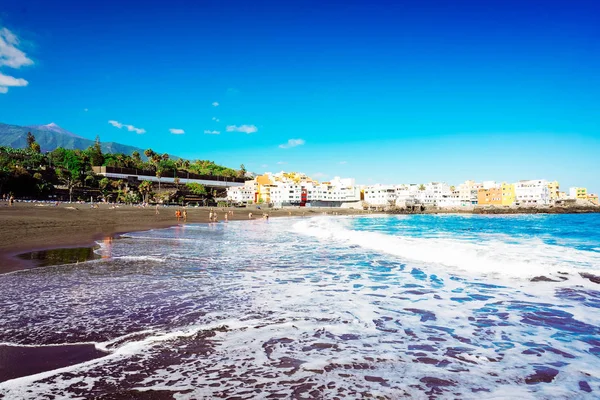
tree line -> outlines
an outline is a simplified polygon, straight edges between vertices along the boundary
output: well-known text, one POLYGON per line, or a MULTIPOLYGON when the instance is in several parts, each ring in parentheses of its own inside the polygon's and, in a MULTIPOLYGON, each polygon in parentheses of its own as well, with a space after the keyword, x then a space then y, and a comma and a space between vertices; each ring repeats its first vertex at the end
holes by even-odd
POLYGON ((145 160, 137 150, 130 155, 119 153, 103 153, 98 136, 93 145, 84 150, 75 150, 59 148, 43 154, 33 134, 27 133, 27 147, 22 149, 4 146, 0 146, 0 194, 8 194, 20 197, 42 199, 56 193, 56 189, 61 187, 68 190, 70 200, 73 200, 74 189, 79 188, 91 189, 99 192, 102 198, 108 201, 119 201, 128 202, 158 200, 173 201, 173 196, 187 193, 192 195, 209 197, 215 194, 198 184, 179 185, 179 178, 175 178, 175 190, 160 190, 160 180, 161 176, 176 176, 178 171, 186 171, 191 173, 231 178, 235 177, 244 178, 247 172, 243 164, 238 171, 206 160, 189 160, 171 157, 167 154, 160 154, 150 149, 144 151, 145 160), (110 179, 94 173, 92 166, 104 166, 139 169, 154 172, 159 182, 158 193, 152 182, 143 181, 136 186, 122 180, 110 179))

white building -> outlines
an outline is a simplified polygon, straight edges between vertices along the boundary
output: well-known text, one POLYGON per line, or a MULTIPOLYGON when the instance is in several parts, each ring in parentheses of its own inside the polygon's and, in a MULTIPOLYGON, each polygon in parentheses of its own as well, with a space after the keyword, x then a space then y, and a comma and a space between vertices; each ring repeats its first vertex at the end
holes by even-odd
POLYGON ((483 183, 477 183, 471 180, 468 180, 458 186, 460 206, 464 206, 462 207, 477 205, 478 201, 478 190, 483 187, 483 183))
POLYGON ((275 174, 267 173, 251 181, 247 181, 242 188, 229 188, 226 193, 229 200, 241 203, 249 203, 257 201, 268 203, 275 207, 292 206, 319 206, 330 207, 349 206, 360 201, 360 188, 356 187, 354 178, 343 179, 335 176, 330 182, 318 182, 301 173, 287 173, 283 172, 275 174))
POLYGON ((445 183, 441 182, 432 182, 425 185, 425 190, 421 190, 417 192, 416 199, 418 203, 423 204, 427 206, 439 206, 443 199, 451 197, 452 192, 449 185, 445 183))
POLYGON ((418 192, 419 185, 415 184, 402 184, 395 187, 396 192, 396 206, 403 208, 410 207, 416 204, 416 196, 418 192))
POLYGON ((395 206, 397 196, 396 191, 396 187, 392 185, 378 185, 374 185, 365 187, 364 192, 364 201, 368 206, 375 207, 382 207, 395 206))
POLYGON ((443 208, 457 208, 461 207, 460 195, 460 191, 456 189, 456 190, 452 191, 448 194, 444 194, 438 204, 438 207, 443 208))
POLYGON ((514 184, 515 188, 515 203, 518 205, 546 205, 550 204, 550 191, 548 187, 548 181, 544 180, 523 180, 514 184))
POLYGON ((236 203, 248 203, 254 201, 258 185, 255 181, 245 181, 244 186, 238 187, 231 187, 227 188, 227 199, 236 203))

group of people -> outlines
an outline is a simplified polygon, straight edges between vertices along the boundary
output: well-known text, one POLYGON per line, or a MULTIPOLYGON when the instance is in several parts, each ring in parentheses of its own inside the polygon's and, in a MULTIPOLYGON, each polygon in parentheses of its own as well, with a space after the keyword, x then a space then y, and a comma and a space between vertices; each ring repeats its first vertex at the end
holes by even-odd
POLYGON ((3 194, 2 196, 2 200, 8 202, 8 206, 11 207, 14 205, 14 196, 12 195, 7 194, 3 194))
MULTIPOLYGON (((183 217, 183 222, 186 222, 187 220, 187 210, 183 209, 185 210, 182 211, 178 209, 175 213, 178 223, 183 217)), ((158 209, 156 209, 156 210, 158 214, 158 209)))

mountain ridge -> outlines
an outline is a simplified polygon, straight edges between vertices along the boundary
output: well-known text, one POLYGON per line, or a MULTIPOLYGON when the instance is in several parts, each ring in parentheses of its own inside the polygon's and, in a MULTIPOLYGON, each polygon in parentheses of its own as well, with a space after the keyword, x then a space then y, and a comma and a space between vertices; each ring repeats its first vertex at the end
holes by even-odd
MULTIPOLYGON (((35 136, 37 142, 43 152, 50 151, 60 147, 68 149, 73 149, 84 150, 95 143, 95 141, 75 134, 64 129, 54 123, 43 125, 22 126, 0 123, 0 146, 8 146, 16 148, 23 148, 27 147, 27 133, 30 132, 35 136)), ((106 153, 122 153, 130 155, 137 150, 143 158, 144 149, 115 142, 101 142, 102 151, 106 153)))

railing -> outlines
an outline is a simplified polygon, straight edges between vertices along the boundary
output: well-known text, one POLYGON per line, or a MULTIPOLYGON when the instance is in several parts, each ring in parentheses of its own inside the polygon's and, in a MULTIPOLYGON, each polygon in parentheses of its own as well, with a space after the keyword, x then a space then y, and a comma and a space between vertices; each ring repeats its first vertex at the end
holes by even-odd
MULTIPOLYGON (((169 171, 160 176, 170 178, 178 177, 185 179, 207 180, 227 182, 245 183, 246 179, 240 178, 219 176, 217 175, 204 175, 192 173, 185 171, 169 171)), ((153 171, 131 168, 127 168, 104 166, 99 167, 93 167, 94 172, 100 174, 107 173, 111 173, 127 175, 134 175, 155 177, 156 173, 153 171)))

